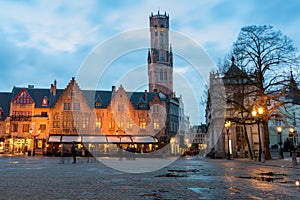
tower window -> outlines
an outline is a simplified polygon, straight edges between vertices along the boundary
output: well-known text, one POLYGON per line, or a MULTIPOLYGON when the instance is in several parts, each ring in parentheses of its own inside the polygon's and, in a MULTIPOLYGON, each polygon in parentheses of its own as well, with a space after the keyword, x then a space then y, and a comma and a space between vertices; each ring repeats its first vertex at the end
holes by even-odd
POLYGON ((163 72, 164 71, 160 70, 160 80, 163 80, 163 72))
POLYGON ((163 32, 164 30, 164 26, 162 24, 160 27, 160 32, 163 32))
POLYGON ((164 71, 164 80, 168 81, 167 80, 167 71, 164 71))

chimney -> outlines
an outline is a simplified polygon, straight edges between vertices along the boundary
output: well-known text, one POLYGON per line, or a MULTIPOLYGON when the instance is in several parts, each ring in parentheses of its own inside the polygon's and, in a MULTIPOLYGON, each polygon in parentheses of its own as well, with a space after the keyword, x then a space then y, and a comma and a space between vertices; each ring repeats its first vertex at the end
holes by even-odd
POLYGON ((51 84, 50 91, 51 95, 53 92, 53 86, 54 88, 53 84, 51 84))
POLYGON ((144 93, 145 97, 145 100, 147 103, 148 99, 148 94, 146 89, 144 93))
POLYGON ((115 92, 115 86, 112 86, 112 92, 115 92))
POLYGON ((53 89, 53 96, 56 96, 56 91, 57 93, 56 88, 56 84, 57 84, 56 80, 54 80, 53 89))

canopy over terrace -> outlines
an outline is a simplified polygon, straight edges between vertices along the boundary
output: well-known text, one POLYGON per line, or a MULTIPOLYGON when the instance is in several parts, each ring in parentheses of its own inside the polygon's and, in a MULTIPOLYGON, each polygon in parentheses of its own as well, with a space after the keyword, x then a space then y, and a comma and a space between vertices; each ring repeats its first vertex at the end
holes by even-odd
POLYGON ((105 144, 157 144, 158 142, 157 138, 153 137, 154 136, 142 135, 122 135, 118 136, 114 135, 50 135, 48 139, 48 143, 74 143, 72 142, 79 143, 84 143, 105 144))

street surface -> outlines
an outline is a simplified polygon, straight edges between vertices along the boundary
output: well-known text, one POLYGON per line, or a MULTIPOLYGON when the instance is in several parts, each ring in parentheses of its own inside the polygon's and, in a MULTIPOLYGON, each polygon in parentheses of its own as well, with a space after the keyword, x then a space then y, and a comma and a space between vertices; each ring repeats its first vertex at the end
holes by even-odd
MULTIPOLYGON (((60 199, 60 200, 83 199, 185 199, 299 199, 300 195, 300 187, 296 185, 296 181, 300 181, 300 166, 293 167, 290 156, 286 156, 284 160, 273 160, 262 163, 245 159, 226 160, 202 158, 198 156, 181 158, 169 165, 163 168, 152 172, 144 173, 129 173, 113 169, 100 162, 86 158, 78 158, 76 164, 72 164, 71 158, 62 159, 57 157, 45 157, 37 156, 33 157, 17 156, 11 156, 0 154, 0 199, 6 200, 11 199, 60 199)), ((131 165, 143 159, 151 165, 151 160, 156 158, 138 158, 135 160, 130 160, 114 158, 121 165, 131 165)))

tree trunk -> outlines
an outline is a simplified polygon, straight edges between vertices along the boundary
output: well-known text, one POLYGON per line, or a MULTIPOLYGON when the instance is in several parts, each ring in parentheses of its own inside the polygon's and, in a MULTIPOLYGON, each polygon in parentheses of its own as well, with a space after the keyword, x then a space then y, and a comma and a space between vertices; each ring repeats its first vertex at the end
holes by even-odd
POLYGON ((253 156, 251 148, 249 141, 249 140, 246 127, 245 123, 243 123, 243 130, 245 131, 243 131, 247 146, 249 154, 249 158, 253 160, 253 156))
POLYGON ((270 151, 270 147, 268 146, 270 146, 269 135, 268 125, 268 121, 263 120, 262 122, 263 126, 264 145, 264 149, 263 150, 265 154, 265 158, 266 160, 270 160, 272 159, 270 151))

